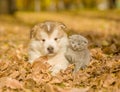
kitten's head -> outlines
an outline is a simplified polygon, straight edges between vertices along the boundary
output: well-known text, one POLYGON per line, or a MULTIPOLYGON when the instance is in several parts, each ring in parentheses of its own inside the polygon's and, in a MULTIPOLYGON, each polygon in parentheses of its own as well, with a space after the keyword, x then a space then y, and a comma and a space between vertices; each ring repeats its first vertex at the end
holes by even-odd
POLYGON ((74 51, 78 51, 86 49, 88 45, 88 40, 84 37, 80 35, 73 35, 69 37, 69 45, 74 51))

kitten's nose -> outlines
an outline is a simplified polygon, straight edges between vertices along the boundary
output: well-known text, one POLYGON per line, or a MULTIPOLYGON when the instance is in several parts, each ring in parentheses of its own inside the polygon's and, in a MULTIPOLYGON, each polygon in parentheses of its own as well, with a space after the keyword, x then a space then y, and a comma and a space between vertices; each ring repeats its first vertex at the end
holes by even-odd
POLYGON ((54 48, 51 46, 50 46, 46 49, 51 53, 53 53, 54 48))

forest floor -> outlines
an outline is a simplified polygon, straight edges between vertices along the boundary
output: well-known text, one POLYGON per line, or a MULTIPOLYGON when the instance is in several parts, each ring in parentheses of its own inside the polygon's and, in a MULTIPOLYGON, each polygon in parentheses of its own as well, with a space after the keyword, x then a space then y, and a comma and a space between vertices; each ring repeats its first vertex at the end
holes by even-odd
POLYGON ((95 12, 74 12, 76 13, 70 12, 72 13, 64 12, 53 13, 45 12, 37 13, 27 12, 18 12, 12 16, 10 15, 0 15, 0 92, 120 92, 120 19, 120 15, 115 12, 104 13, 104 12, 99 13, 95 12), (44 58, 40 58, 37 62, 32 65, 27 62, 28 58, 27 52, 28 48, 29 40, 29 34, 30 30, 35 24, 45 20, 49 20, 60 21, 64 23, 67 27, 69 31, 68 32, 69 35, 76 33, 78 33, 86 37, 89 41, 89 47, 91 54, 92 57, 91 62, 89 66, 83 70, 80 70, 75 79, 72 75, 73 66, 71 65, 64 71, 62 71, 58 74, 55 76, 51 76, 51 75, 48 70, 49 66, 50 65, 45 65, 41 63, 46 59, 44 58))

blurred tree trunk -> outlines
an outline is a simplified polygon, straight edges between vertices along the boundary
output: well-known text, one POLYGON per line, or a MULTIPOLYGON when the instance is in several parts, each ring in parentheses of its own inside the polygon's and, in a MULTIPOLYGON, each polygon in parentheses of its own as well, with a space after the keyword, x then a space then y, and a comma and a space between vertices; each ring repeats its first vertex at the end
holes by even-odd
POLYGON ((34 0, 34 8, 36 12, 39 12, 40 10, 40 0, 34 0))
POLYGON ((56 0, 52 0, 50 1, 49 10, 52 11, 56 11, 56 0))
POLYGON ((16 10, 16 0, 0 0, 0 13, 10 13, 11 14, 15 12, 16 10))
POLYGON ((65 0, 59 0, 58 8, 59 10, 63 10, 65 8, 64 1, 65 0))
POLYGON ((8 10, 10 14, 11 12, 11 14, 15 12, 17 8, 16 7, 16 0, 7 0, 8 2, 8 10))
POLYGON ((109 8, 112 9, 116 7, 116 0, 109 0, 109 8))
POLYGON ((96 3, 97 3, 96 6, 99 10, 105 10, 109 9, 109 0, 97 0, 96 3))
POLYGON ((96 5, 96 0, 82 0, 82 3, 84 7, 89 8, 94 8, 96 5))
POLYGON ((7 0, 0 0, 0 13, 8 13, 8 5, 7 7, 8 3, 7 5, 7 0))
POLYGON ((52 0, 54 4, 55 8, 54 6, 55 10, 54 8, 55 12, 57 10, 58 11, 59 10, 63 10, 64 8, 64 0, 52 0))
POLYGON ((26 11, 30 10, 34 10, 34 0, 23 0, 23 2, 22 2, 24 5, 24 10, 28 10, 26 11))
POLYGON ((72 0, 64 0, 65 8, 66 9, 70 9, 72 0))
POLYGON ((116 0, 116 8, 120 9, 120 0, 116 0))

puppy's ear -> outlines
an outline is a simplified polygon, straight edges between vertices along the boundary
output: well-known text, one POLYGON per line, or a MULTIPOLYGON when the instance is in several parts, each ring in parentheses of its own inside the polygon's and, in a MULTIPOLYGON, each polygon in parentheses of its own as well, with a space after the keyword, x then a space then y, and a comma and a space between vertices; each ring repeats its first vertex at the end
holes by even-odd
POLYGON ((61 24, 60 26, 62 29, 66 29, 66 25, 65 24, 61 24))
POLYGON ((36 34, 37 28, 37 26, 35 26, 31 29, 30 34, 30 39, 34 38, 36 34))
POLYGON ((33 37, 34 31, 33 27, 30 31, 30 38, 31 40, 34 36, 33 37))
POLYGON ((30 34, 30 39, 35 38, 36 35, 38 30, 43 26, 43 23, 41 23, 36 25, 31 29, 30 34))
POLYGON ((59 25, 59 27, 63 28, 61 29, 66 29, 66 25, 60 22, 58 23, 59 25))

